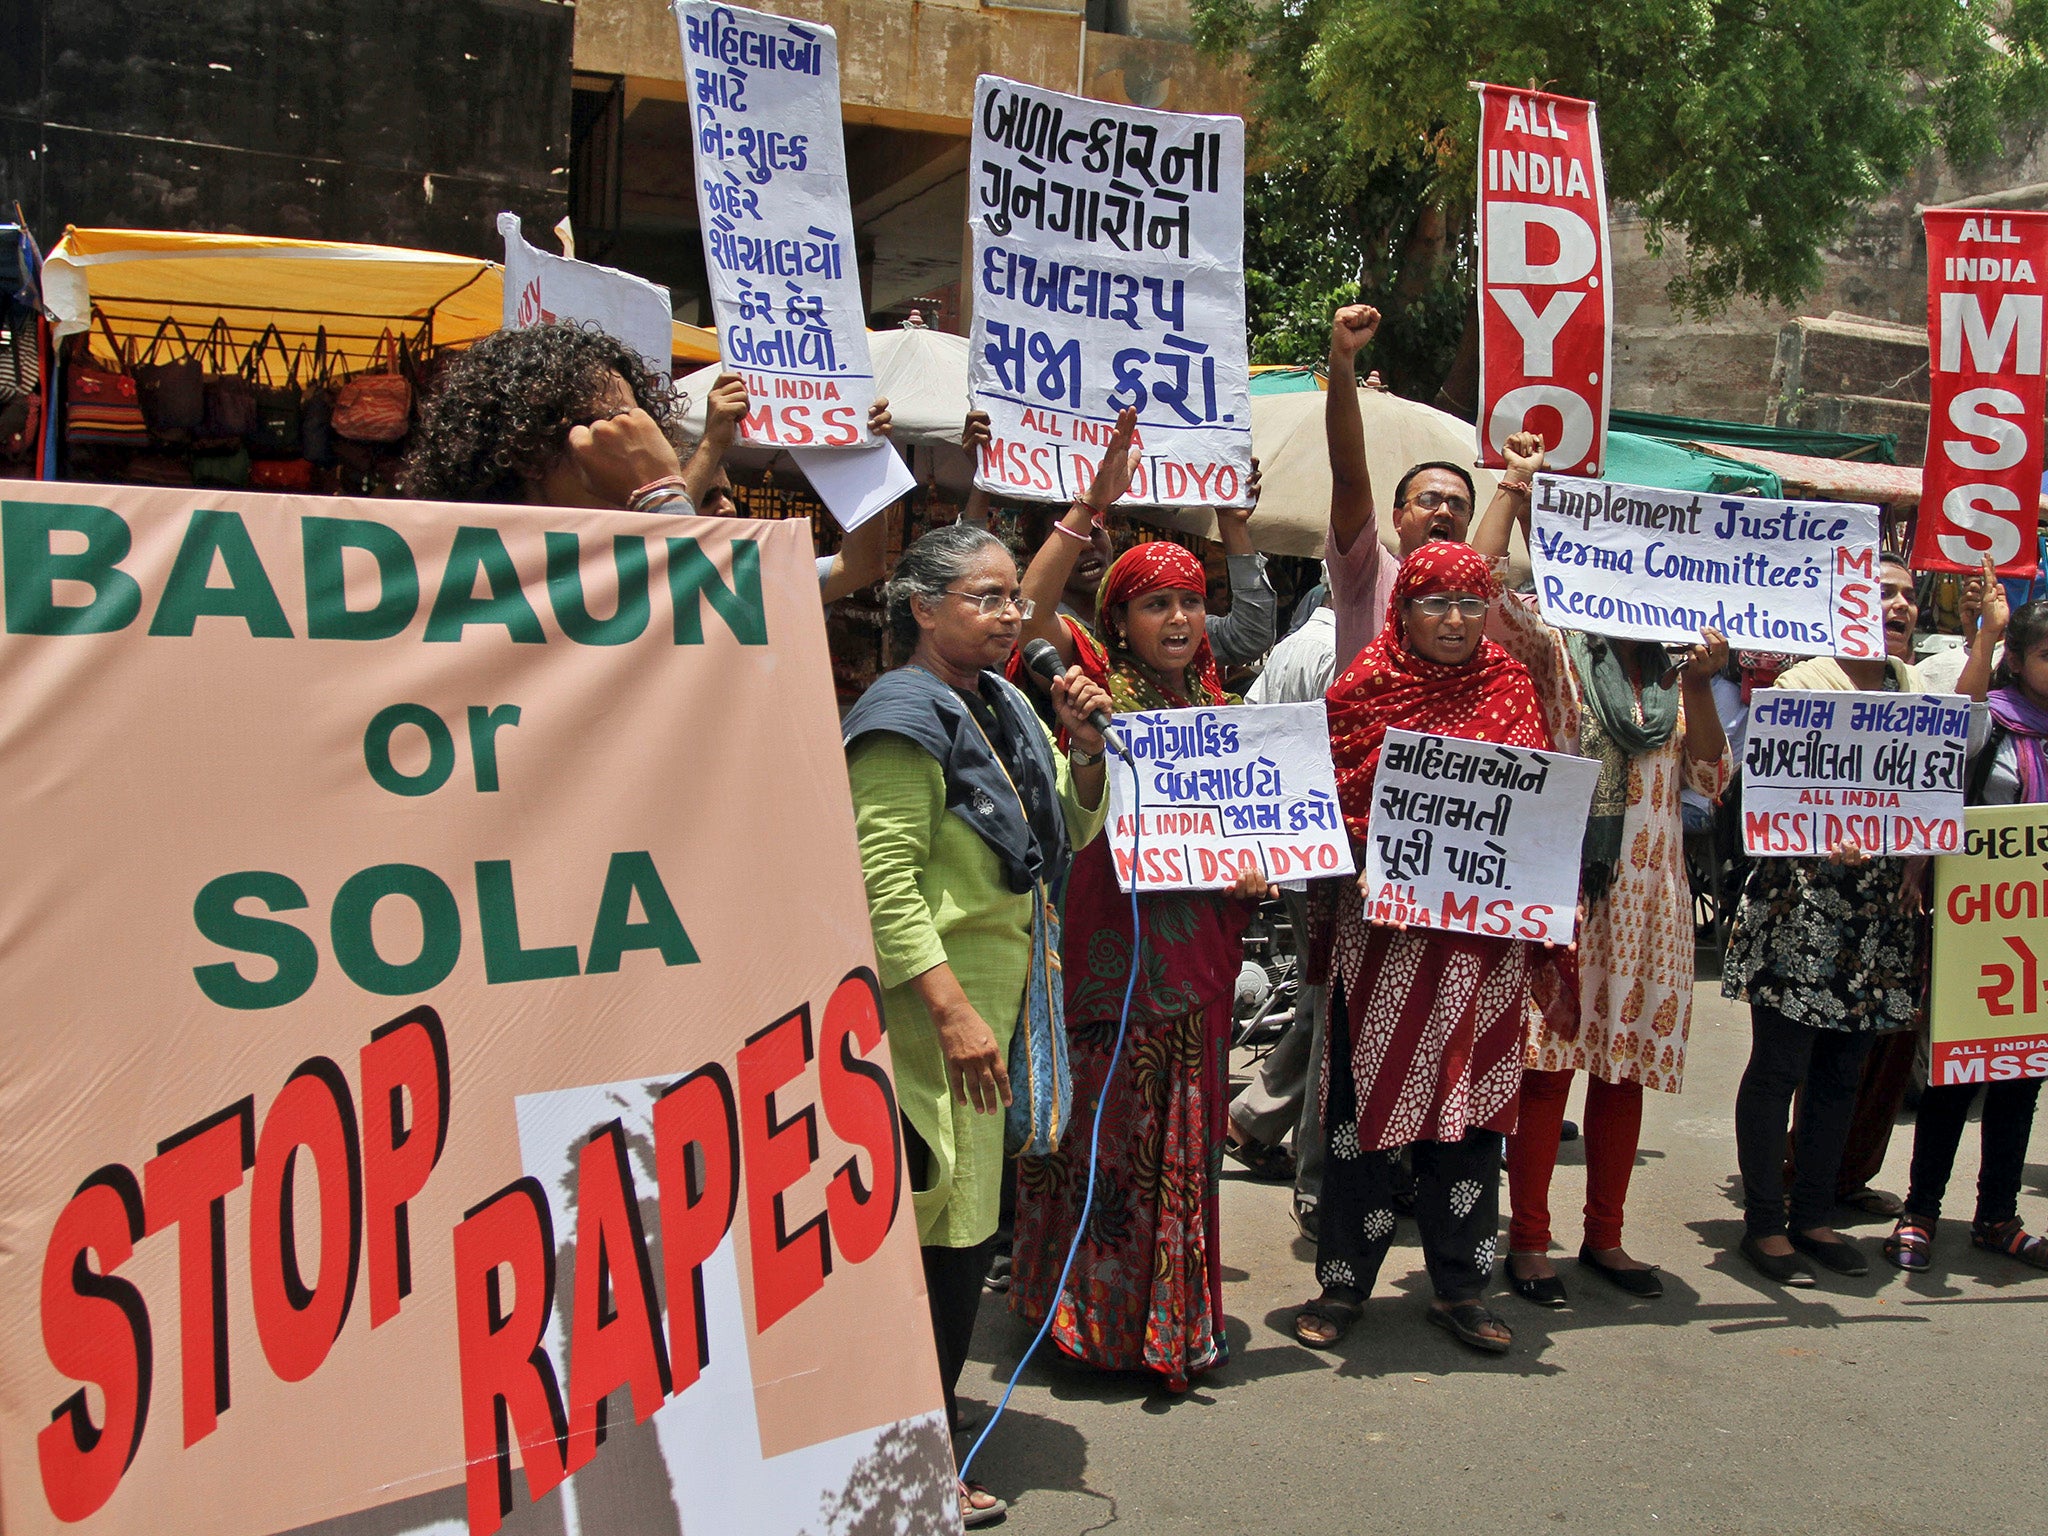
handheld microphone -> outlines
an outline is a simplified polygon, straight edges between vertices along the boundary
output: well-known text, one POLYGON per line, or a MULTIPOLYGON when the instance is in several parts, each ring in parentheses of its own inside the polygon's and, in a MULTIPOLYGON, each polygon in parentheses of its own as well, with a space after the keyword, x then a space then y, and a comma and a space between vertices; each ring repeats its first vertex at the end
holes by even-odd
MULTIPOLYGON (((1034 639, 1023 647, 1022 654, 1026 667, 1048 686, 1066 674, 1057 650, 1051 643, 1041 639, 1034 639)), ((1109 747, 1128 761, 1128 752, 1111 732, 1111 717, 1107 711, 1098 709, 1088 714, 1087 723, 1102 734, 1109 747)))

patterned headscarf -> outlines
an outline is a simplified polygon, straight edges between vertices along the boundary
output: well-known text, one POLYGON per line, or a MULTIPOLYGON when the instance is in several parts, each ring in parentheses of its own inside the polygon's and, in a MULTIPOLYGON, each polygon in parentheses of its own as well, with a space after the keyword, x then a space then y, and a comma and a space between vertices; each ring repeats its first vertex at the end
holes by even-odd
POLYGON ((1201 560, 1184 548, 1168 540, 1152 540, 1132 547, 1107 569, 1098 589, 1095 635, 1104 652, 1100 659, 1088 654, 1089 647, 1080 647, 1079 662, 1095 680, 1108 687, 1117 708, 1158 708, 1221 703, 1226 697, 1205 629, 1201 630, 1186 676, 1190 697, 1177 699, 1165 690, 1151 685, 1149 677, 1139 671, 1125 637, 1110 628, 1109 609, 1161 590, 1181 590, 1207 595, 1207 579, 1201 560), (1144 695, 1159 695, 1158 702, 1144 702, 1144 695), (1120 693, 1134 696, 1127 704, 1120 693), (1095 676, 1098 665, 1104 675, 1095 676))
POLYGON ((1467 544, 1432 540, 1402 562, 1382 630, 1337 678, 1326 697, 1340 798, 1349 831, 1356 840, 1364 838, 1370 814, 1371 791, 1386 730, 1393 728, 1548 750, 1552 745, 1527 669, 1492 640, 1483 639, 1474 655, 1462 665, 1448 665, 1421 657, 1408 646, 1401 614, 1410 598, 1450 592, 1495 596, 1495 588, 1486 560, 1467 544))

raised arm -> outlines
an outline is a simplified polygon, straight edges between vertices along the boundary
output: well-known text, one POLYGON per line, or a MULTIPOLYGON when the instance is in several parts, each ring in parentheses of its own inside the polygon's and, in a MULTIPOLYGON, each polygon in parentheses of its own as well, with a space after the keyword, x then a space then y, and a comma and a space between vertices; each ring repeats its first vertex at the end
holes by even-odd
POLYGON ((1251 505, 1241 508, 1216 506, 1218 538, 1225 552, 1231 596, 1229 613, 1209 616, 1205 624, 1214 655, 1224 664, 1244 664, 1257 659, 1273 646, 1278 630, 1278 598, 1266 573, 1264 558, 1254 550, 1247 527, 1256 505, 1262 483, 1258 460, 1254 458, 1248 487, 1251 505))
MULTIPOLYGON (((962 445, 970 459, 971 471, 978 471, 981 452, 992 442, 990 419, 985 411, 969 410, 963 428, 962 445)), ((990 524, 990 500, 987 491, 977 484, 970 483, 970 490, 960 521, 985 528, 990 524)))
POLYGON ((1967 659, 1955 685, 1956 691, 1979 703, 1985 700, 1991 683, 1996 653, 2005 633, 2010 615, 2009 597, 1997 576, 1992 556, 1986 554, 1982 572, 1972 575, 1974 604, 1966 604, 1965 625, 1969 632, 1967 659), (1974 624, 1968 610, 1974 606, 1974 624))
POLYGON ((1545 467, 1546 459, 1541 435, 1527 431, 1511 435, 1503 447, 1507 466, 1479 522, 1472 528, 1471 545, 1489 560, 1505 559, 1509 555, 1512 527, 1519 520, 1526 540, 1529 535, 1530 488, 1534 475, 1545 467))
POLYGON ((1118 415, 1112 435, 1088 487, 1075 498, 1031 561, 1022 578, 1022 595, 1034 605, 1033 616, 1022 623, 1019 646, 1041 638, 1055 646, 1065 667, 1075 664, 1075 647, 1065 625, 1060 622, 1056 608, 1081 551, 1090 545, 1093 522, 1124 494, 1137 467, 1139 453, 1133 446, 1137 422, 1136 409, 1127 407, 1118 415))
POLYGON ((702 505, 706 493, 718 480, 726 454, 730 451, 748 407, 748 393, 743 379, 738 374, 724 373, 716 379, 706 399, 706 428, 704 436, 680 473, 693 506, 702 505))
POLYGON ((1327 448, 1332 476, 1330 531, 1337 552, 1346 554, 1360 535, 1376 538, 1375 514, 1358 394, 1357 355, 1372 339, 1380 325, 1380 313, 1372 306, 1360 304, 1341 307, 1333 318, 1328 366, 1328 388, 1325 407, 1327 448))

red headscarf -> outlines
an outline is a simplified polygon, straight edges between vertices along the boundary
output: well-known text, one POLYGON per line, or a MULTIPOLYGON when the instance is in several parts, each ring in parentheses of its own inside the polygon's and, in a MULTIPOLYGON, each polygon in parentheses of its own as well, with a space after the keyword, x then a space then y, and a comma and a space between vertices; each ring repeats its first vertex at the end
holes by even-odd
POLYGON ((1447 591, 1493 596, 1495 588, 1486 560, 1468 545, 1438 539, 1403 560, 1383 628, 1336 680, 1326 697, 1339 791, 1347 826, 1354 838, 1364 838, 1370 813, 1371 790, 1386 730, 1393 728, 1547 750, 1553 746, 1527 669, 1494 641, 1484 639, 1471 659, 1458 667, 1428 660, 1408 647, 1401 617, 1409 599, 1447 591))
MULTIPOLYGON (((1207 579, 1201 560, 1179 545, 1164 539, 1137 544, 1116 560, 1105 573, 1097 593, 1096 637, 1107 652, 1100 657, 1089 654, 1091 647, 1079 646, 1077 659, 1093 679, 1103 683, 1112 665, 1129 657, 1127 637, 1115 635, 1110 626, 1108 609, 1160 590, 1181 590, 1207 595, 1207 579), (1104 676, 1095 676, 1099 666, 1104 676)), ((1199 680, 1213 701, 1220 701, 1225 695, 1204 626, 1188 669, 1190 680, 1199 680)))

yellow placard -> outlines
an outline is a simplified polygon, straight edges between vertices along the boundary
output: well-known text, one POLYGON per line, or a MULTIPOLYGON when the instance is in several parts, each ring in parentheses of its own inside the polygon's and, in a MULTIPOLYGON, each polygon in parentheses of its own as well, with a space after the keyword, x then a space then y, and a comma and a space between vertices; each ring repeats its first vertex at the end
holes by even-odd
POLYGON ((2048 805, 1973 807, 1966 812, 1964 852, 1935 859, 1935 914, 1932 981, 1932 1083, 1953 1084, 2048 1076, 2048 805))

